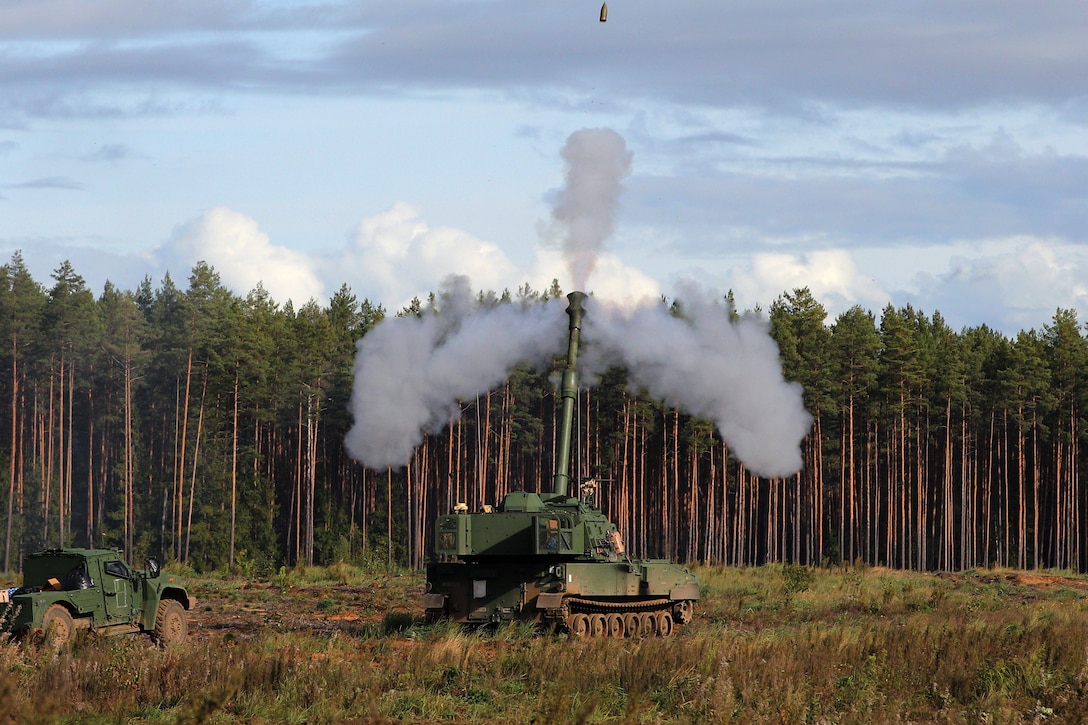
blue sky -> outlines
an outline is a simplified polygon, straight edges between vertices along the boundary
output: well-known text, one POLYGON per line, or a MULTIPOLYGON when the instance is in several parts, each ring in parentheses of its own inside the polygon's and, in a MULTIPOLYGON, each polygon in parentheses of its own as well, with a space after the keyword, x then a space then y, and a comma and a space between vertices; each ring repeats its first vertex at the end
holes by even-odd
POLYGON ((342 285, 392 310, 439 287, 449 272, 465 273, 477 288, 546 287, 553 277, 570 289, 551 212, 565 179, 561 150, 570 134, 584 128, 611 128, 622 136, 633 158, 615 214, 615 231, 588 286, 601 296, 672 295, 683 280, 735 295, 740 307, 766 307, 785 291, 807 285, 833 316, 855 303, 878 314, 887 303, 940 312, 954 328, 986 324, 1008 333, 1046 326, 1057 308, 1088 308, 1088 11, 1080 3, 1010 1, 613 0, 602 24, 597 2, 559 0, 537 3, 478 0, 327 2, 5 0, 0 5, 0 256, 20 250, 40 283, 66 258, 98 293, 107 279, 126 289, 169 272, 182 287, 194 262, 205 259, 239 295, 262 283, 278 301, 325 300, 342 285))

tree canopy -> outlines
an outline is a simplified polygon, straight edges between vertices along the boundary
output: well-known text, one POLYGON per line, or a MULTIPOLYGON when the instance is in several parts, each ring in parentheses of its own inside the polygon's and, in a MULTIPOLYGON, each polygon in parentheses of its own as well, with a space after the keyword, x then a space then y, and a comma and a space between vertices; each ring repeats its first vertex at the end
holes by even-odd
MULTIPOLYGON (((359 299, 345 283, 326 303, 278 304, 261 285, 241 298, 225 288, 215 270, 203 262, 193 267, 183 290, 168 276, 126 292, 108 283, 97 298, 67 261, 54 270, 50 287, 35 281, 18 253, 0 271, 0 402, 0 457, 8 484, 0 487, 6 571, 32 550, 60 545, 115 546, 135 556, 162 555, 201 569, 254 569, 375 557, 421 567, 431 547, 432 520, 456 503, 493 504, 508 491, 549 488, 558 414, 553 374, 520 367, 498 388, 461 402, 462 418, 427 436, 403 470, 367 471, 344 450, 356 343, 388 314, 379 300, 359 299)), ((578 401, 579 474, 601 480, 600 502, 638 555, 739 564, 857 560, 897 567, 941 570, 992 565, 1084 569, 1088 558, 1081 524, 1088 504, 1081 482, 1088 344, 1075 311, 1057 309, 1050 325, 1009 338, 984 326, 953 331, 939 313, 889 306, 878 314, 853 306, 831 320, 808 288, 785 291, 766 312, 786 377, 801 383, 814 428, 803 444, 804 469, 788 479, 760 479, 746 470, 708 421, 692 417, 632 390, 625 370, 609 370, 578 401)), ((548 290, 480 291, 480 303, 534 305, 562 294, 555 282, 548 290)), ((437 302, 434 293, 399 312, 419 316, 437 302)), ((684 314, 682 301, 661 300, 675 316, 684 314)))

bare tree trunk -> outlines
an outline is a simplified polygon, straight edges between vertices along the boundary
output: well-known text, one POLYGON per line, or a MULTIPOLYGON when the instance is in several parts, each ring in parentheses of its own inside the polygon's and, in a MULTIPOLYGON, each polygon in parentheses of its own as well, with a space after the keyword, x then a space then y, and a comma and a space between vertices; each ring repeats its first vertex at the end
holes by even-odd
MULTIPOLYGON (((1016 472, 1018 503, 1017 528, 1019 541, 1018 548, 1017 566, 1022 569, 1028 568, 1027 546, 1028 542, 1027 529, 1027 477, 1026 472, 1025 449, 1026 442, 1022 426, 1017 421, 1016 458, 1016 472)), ((1005 427, 1007 431, 1008 424, 1006 411, 1005 416, 1005 427)), ((1022 418, 1023 412, 1021 408, 1018 420, 1022 418)))
POLYGON ((65 481, 63 502, 61 508, 61 513, 64 520, 61 526, 62 545, 70 539, 73 496, 74 414, 74 361, 70 360, 69 365, 67 408, 67 438, 65 452, 66 461, 64 475, 65 481))
POLYGON ((360 548, 362 553, 367 552, 369 544, 368 537, 368 527, 367 514, 370 512, 367 482, 367 469, 361 466, 360 475, 360 534, 361 544, 360 548))
POLYGON ((879 422, 874 420, 867 426, 866 437, 866 489, 869 494, 868 519, 871 536, 866 537, 867 541, 871 540, 872 551, 870 560, 878 563, 882 562, 890 564, 890 557, 887 551, 884 552, 884 559, 880 557, 881 550, 879 529, 882 508, 880 474, 878 455, 880 448, 880 427, 879 422))
POLYGON ((20 390, 19 385, 18 356, 18 338, 17 333, 13 331, 12 344, 12 385, 11 408, 11 442, 9 466, 9 490, 5 539, 4 566, 3 570, 7 572, 11 571, 10 567, 11 553, 11 538, 13 523, 14 504, 16 484, 17 459, 21 457, 21 451, 18 446, 17 433, 20 419, 18 402, 20 390))
POLYGON ((460 483, 454 474, 454 455, 455 451, 454 438, 455 425, 452 425, 447 428, 447 440, 446 463, 447 474, 444 482, 446 485, 446 511, 452 510, 454 504, 460 501, 460 483))
POLYGON ((1071 534, 1068 538, 1071 559, 1070 566, 1074 571, 1080 571, 1081 531, 1081 508, 1079 480, 1079 467, 1077 463, 1079 459, 1079 438, 1078 411, 1075 398, 1070 412, 1071 427, 1070 474, 1069 522, 1071 534))
MULTIPOLYGON (((819 563, 822 552, 823 519, 822 508, 824 484, 823 479, 823 447, 822 414, 817 406, 814 433, 807 438, 812 453, 810 506, 802 508, 801 501, 803 494, 803 481, 804 471, 798 471, 795 480, 796 509, 795 544, 795 561, 801 563, 801 539, 807 529, 807 541, 805 558, 810 565, 819 563), (803 527, 801 520, 801 513, 807 507, 810 520, 807 527, 803 527)), ((854 499, 854 493, 851 489, 851 503, 854 499)))
POLYGON ((1055 447, 1055 494, 1052 513, 1054 521, 1051 544, 1052 550, 1052 564, 1055 568, 1062 569, 1066 567, 1062 557, 1063 525, 1062 495, 1064 468, 1063 470, 1064 456, 1064 445, 1059 438, 1055 447))
POLYGON ((236 535, 237 473, 238 451, 238 420, 239 366, 236 365, 236 372, 234 388, 233 427, 232 439, 231 484, 230 525, 230 537, 228 570, 233 572, 235 559, 236 535))
MULTIPOLYGON (((635 476, 635 486, 639 493, 639 498, 637 518, 639 529, 640 550, 647 551, 649 546, 647 532, 649 525, 646 499, 649 493, 646 488, 646 448, 645 443, 646 437, 645 426, 639 426, 636 417, 634 432, 638 436, 635 440, 636 445, 635 456, 636 471, 635 476)), ((637 416, 637 400, 635 406, 637 416)))
MULTIPOLYGON (((88 420, 87 472, 87 511, 86 528, 87 544, 88 548, 94 548, 94 474, 93 455, 95 444, 95 417, 93 393, 93 388, 88 386, 87 394, 89 411, 88 420)), ((131 551, 130 545, 125 551, 131 551)))
POLYGON ((131 357, 126 346, 124 377, 124 402, 125 478, 125 521, 126 547, 128 552, 132 552, 133 547, 134 511, 134 454, 132 416, 132 372, 131 357))
POLYGON ((182 537, 182 519, 184 507, 184 498, 185 462, 187 446, 187 429, 192 371, 192 348, 189 348, 187 363, 184 400, 182 408, 180 450, 180 459, 177 468, 176 495, 176 523, 174 544, 176 557, 180 560, 184 561, 184 554, 181 547, 182 537))
POLYGON ((66 361, 64 357, 62 347, 62 355, 60 364, 58 393, 59 397, 58 406, 58 423, 59 427, 57 438, 58 473, 57 484, 58 540, 61 547, 65 547, 65 513, 66 487, 67 478, 65 465, 67 461, 66 450, 67 452, 66 437, 69 433, 66 425, 67 421, 67 414, 65 402, 66 384, 66 361))
POLYGON ((390 466, 387 470, 387 532, 387 567, 391 570, 393 565, 392 524, 392 469, 390 466))
POLYGON ((194 451, 190 484, 188 512, 185 536, 184 558, 183 562, 189 562, 192 520, 195 496, 195 484, 198 467, 200 446, 202 435, 202 426, 208 375, 208 369, 205 365, 201 398, 198 415, 198 423, 194 445, 194 451))
POLYGON ((1033 496, 1033 536, 1034 568, 1038 569, 1040 565, 1040 536, 1039 532, 1040 504, 1039 490, 1041 474, 1039 460, 1039 443, 1038 439, 1039 427, 1037 412, 1033 409, 1032 434, 1032 474, 1033 496))
POLYGON ((680 553, 680 528, 678 524, 680 520, 680 410, 672 409, 672 488, 671 501, 665 507, 666 511, 673 512, 666 524, 670 531, 668 552, 671 558, 676 558, 680 553))
MULTIPOLYGON (((951 417, 951 396, 947 396, 946 400, 944 445, 942 486, 943 508, 943 537, 944 543, 942 561, 942 567, 946 572, 953 569, 955 539, 954 532, 954 514, 952 466, 951 417)), ((923 561, 922 570, 925 566, 923 561)))
POLYGON ((747 520, 750 506, 747 495, 747 482, 743 474, 742 466, 738 466, 737 477, 737 499, 735 519, 735 524, 733 528, 733 553, 732 564, 739 567, 746 560, 745 541, 747 534, 747 520))
POLYGON ((915 514, 917 523, 917 562, 916 566, 919 571, 924 571, 928 565, 928 538, 926 534, 928 518, 927 485, 925 473, 928 469, 928 450, 925 444, 929 427, 928 414, 923 421, 920 408, 916 413, 918 421, 915 427, 915 484, 917 492, 917 510, 915 514))
POLYGON ((635 504, 635 497, 632 488, 630 471, 631 461, 631 450, 630 403, 625 399, 622 409, 623 423, 623 436, 620 444, 621 448, 619 453, 620 467, 621 514, 618 524, 621 531, 628 539, 628 546, 637 545, 637 541, 633 533, 633 508, 635 504))
POLYGON ((962 478, 960 486, 960 494, 965 513, 960 518, 961 531, 960 536, 964 542, 965 552, 960 558, 960 567, 964 569, 979 566, 983 563, 980 556, 981 540, 985 534, 983 528, 989 523, 981 519, 982 507, 984 500, 980 477, 992 484, 994 477, 989 469, 989 461, 982 459, 983 452, 978 445, 977 434, 971 430, 968 411, 964 410, 961 425, 960 459, 962 463, 962 478))
POLYGON ((457 498, 453 503, 461 503, 472 504, 472 494, 470 488, 470 482, 465 479, 464 470, 464 426, 461 418, 457 420, 456 427, 456 453, 454 459, 454 463, 456 470, 455 476, 456 484, 455 489, 464 495, 457 498))
MULTIPOLYGON (((315 393, 310 393, 307 397, 307 469, 306 473, 307 485, 306 497, 307 501, 306 532, 305 553, 307 566, 314 566, 314 547, 315 501, 317 458, 317 446, 320 417, 320 399, 314 404, 315 393)), ((320 391, 320 379, 316 388, 320 391)))
MULTIPOLYGON (((501 397, 501 408, 496 457, 496 478, 498 489, 498 500, 502 500, 509 490, 510 473, 509 469, 510 447, 510 430, 511 390, 508 381, 504 387, 504 391, 501 397)), ((425 477, 421 475, 419 481, 426 481, 425 477)))
POLYGON ((302 531, 302 516, 303 498, 302 491, 303 469, 303 443, 302 439, 303 423, 303 402, 300 396, 298 409, 296 445, 294 493, 293 495, 296 502, 294 524, 294 533, 295 545, 294 560, 296 564, 304 561, 302 547, 303 536, 302 531))
POLYGON ((43 431, 42 440, 45 448, 44 455, 45 485, 43 489, 43 505, 44 511, 42 536, 47 545, 50 541, 48 533, 51 509, 53 474, 55 431, 54 419, 55 409, 55 372, 50 374, 47 416, 48 414, 47 428, 43 431))

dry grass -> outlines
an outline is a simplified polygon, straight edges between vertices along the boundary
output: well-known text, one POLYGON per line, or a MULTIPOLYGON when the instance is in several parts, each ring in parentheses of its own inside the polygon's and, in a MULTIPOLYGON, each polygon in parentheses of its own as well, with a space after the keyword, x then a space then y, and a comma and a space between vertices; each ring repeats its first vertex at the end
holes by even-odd
POLYGON ((864 568, 814 570, 769 566, 755 569, 701 569, 704 591, 696 622, 675 638, 616 641, 547 636, 513 624, 492 632, 467 632, 449 625, 423 626, 411 606, 421 581, 410 575, 380 581, 343 568, 323 573, 309 570, 295 582, 244 587, 221 577, 196 582, 206 608, 189 644, 163 651, 144 638, 83 638, 58 653, 21 642, 0 645, 0 710, 12 722, 407 722, 952 722, 1077 722, 1088 710, 1088 581, 1068 574, 1032 578, 1009 571, 937 576, 864 568), (245 605, 261 610, 268 624, 243 637, 210 621, 245 605), (293 627, 267 613, 277 603, 293 611, 306 608, 306 622, 358 613, 358 618, 338 628, 293 627), (360 593, 378 587, 382 608, 360 593))

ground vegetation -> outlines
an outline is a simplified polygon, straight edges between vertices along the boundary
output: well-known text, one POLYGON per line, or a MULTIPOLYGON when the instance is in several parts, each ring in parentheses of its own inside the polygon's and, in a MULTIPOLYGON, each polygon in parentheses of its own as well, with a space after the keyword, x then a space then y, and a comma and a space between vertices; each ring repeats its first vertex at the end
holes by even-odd
POLYGON ((419 603, 423 579, 412 569, 389 570, 377 560, 369 566, 296 567, 263 578, 185 572, 198 599, 186 645, 162 648, 139 636, 82 637, 59 650, 25 641, 0 644, 0 721, 51 723, 361 723, 574 722, 578 723, 943 722, 1031 723, 1080 721, 1088 708, 1088 579, 1068 572, 996 569, 934 574, 860 566, 697 567, 704 586, 695 621, 671 638, 581 640, 516 624, 474 631, 443 623, 424 624, 419 603))

